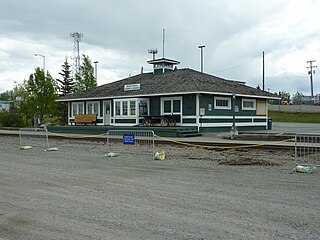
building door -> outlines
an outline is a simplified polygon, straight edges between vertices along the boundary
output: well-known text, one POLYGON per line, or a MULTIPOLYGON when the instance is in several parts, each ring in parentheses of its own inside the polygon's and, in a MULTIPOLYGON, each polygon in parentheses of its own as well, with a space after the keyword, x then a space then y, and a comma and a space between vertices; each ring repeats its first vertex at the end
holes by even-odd
POLYGON ((107 126, 111 125, 111 101, 104 101, 104 125, 109 125, 107 126))

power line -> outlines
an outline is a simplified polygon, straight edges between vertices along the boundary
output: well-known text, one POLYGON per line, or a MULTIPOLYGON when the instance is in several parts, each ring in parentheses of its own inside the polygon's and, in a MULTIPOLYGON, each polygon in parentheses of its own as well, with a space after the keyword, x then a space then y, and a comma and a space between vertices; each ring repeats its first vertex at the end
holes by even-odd
POLYGON ((282 71, 285 72, 290 73, 290 74, 295 76, 296 77, 305 79, 306 77, 307 76, 303 76, 295 74, 296 73, 289 72, 283 67, 275 62, 270 56, 271 55, 265 55, 266 59, 271 61, 271 63, 272 63, 282 71))
POLYGON ((228 68, 212 72, 213 74, 217 73, 224 72, 235 69, 239 67, 243 66, 253 61, 262 54, 258 54, 258 55, 254 57, 254 58, 247 61, 238 65, 228 68))

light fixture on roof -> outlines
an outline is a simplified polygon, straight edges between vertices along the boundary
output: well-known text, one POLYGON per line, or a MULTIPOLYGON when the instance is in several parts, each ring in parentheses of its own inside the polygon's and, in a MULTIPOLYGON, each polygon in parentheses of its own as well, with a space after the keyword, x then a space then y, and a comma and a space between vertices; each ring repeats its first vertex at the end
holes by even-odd
POLYGON ((148 49, 148 53, 153 55, 153 60, 155 60, 155 56, 158 52, 158 50, 156 49, 148 49))

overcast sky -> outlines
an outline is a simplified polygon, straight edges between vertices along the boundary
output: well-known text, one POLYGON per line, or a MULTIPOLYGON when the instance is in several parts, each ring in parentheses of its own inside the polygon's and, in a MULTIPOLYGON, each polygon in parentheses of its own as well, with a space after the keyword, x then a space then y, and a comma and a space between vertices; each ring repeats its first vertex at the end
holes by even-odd
MULTIPOLYGON (((35 68, 43 66, 43 57, 33 55, 37 53, 45 56, 46 68, 54 78, 58 78, 61 67, 66 57, 73 63, 73 40, 69 34, 73 32, 79 32, 83 34, 80 45, 80 54, 88 55, 92 63, 98 60, 98 85, 122 79, 131 75, 139 74, 142 66, 145 72, 152 70, 152 66, 145 62, 153 57, 147 51, 151 48, 157 48, 159 52, 157 57, 162 57, 162 30, 165 29, 165 57, 180 61, 178 68, 188 68, 200 70, 200 52, 199 45, 204 45, 204 72, 228 79, 245 81, 251 87, 262 86, 262 52, 265 51, 265 90, 276 91, 300 92, 309 96, 311 86, 306 61, 315 60, 314 66, 320 64, 320 0, 223 0, 156 0, 92 0, 88 1, 62 0, 0 0, 0 92, 12 89, 15 82, 19 83, 28 78, 35 68)), ((315 69, 314 82, 314 94, 320 93, 320 69, 315 69)))

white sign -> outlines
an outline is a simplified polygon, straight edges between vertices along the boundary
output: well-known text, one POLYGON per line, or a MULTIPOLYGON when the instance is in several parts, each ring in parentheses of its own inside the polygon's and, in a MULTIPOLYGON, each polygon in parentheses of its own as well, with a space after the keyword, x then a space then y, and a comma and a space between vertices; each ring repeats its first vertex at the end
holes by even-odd
POLYGON ((140 90, 140 83, 136 84, 132 84, 124 85, 124 91, 127 91, 140 90))

